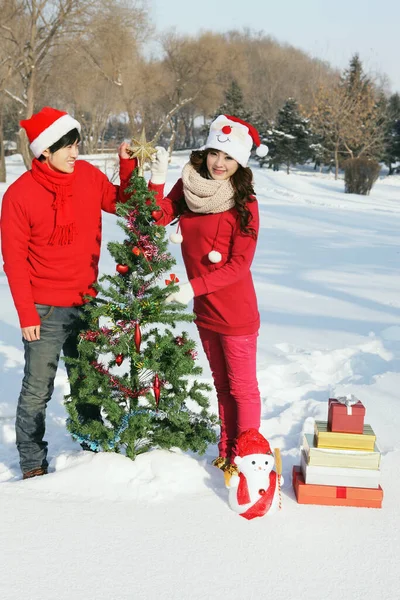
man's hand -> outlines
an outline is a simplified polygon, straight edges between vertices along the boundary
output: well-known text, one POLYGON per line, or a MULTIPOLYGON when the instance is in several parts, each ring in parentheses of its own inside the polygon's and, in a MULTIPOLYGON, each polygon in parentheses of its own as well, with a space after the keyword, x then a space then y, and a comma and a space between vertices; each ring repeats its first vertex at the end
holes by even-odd
POLYGON ((161 185, 165 183, 168 169, 169 159, 169 155, 168 151, 164 148, 160 146, 156 146, 157 152, 153 155, 150 167, 151 169, 151 177, 150 179, 152 183, 161 185))
POLYGON ((127 149, 129 146, 128 142, 125 142, 125 141, 119 146, 118 153, 120 158, 125 159, 130 159, 131 157, 127 151, 127 149))
POLYGON ((27 342, 36 341, 40 339, 40 325, 34 325, 36 326, 31 326, 23 328, 21 328, 23 338, 27 341, 29 341, 27 342))
POLYGON ((177 302, 183 304, 188 304, 192 300, 194 296, 194 291, 189 281, 179 286, 179 289, 175 292, 172 293, 166 297, 165 302, 168 304, 173 302, 177 302))

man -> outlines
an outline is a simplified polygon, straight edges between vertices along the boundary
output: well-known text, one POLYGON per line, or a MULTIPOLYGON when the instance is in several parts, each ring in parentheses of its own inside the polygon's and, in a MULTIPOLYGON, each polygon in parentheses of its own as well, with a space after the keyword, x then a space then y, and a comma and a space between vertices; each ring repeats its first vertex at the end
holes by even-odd
MULTIPOLYGON (((10 185, 3 198, 1 221, 2 250, 5 270, 19 318, 25 352, 25 370, 16 414, 16 440, 24 479, 48 473, 47 444, 44 440, 46 406, 52 395, 55 377, 61 351, 67 356, 76 358, 79 333, 82 324, 82 307, 85 295, 97 295, 93 285, 97 280, 101 238, 101 210, 111 213, 116 212, 116 202, 126 202, 125 190, 137 161, 129 158, 126 142, 119 147, 120 171, 120 186, 112 185, 101 171, 86 161, 77 161, 81 125, 67 113, 46 106, 31 118, 20 123, 27 133, 34 157, 31 169, 10 185)), ((80 412, 83 418, 101 418, 95 406, 83 405, 80 412)))

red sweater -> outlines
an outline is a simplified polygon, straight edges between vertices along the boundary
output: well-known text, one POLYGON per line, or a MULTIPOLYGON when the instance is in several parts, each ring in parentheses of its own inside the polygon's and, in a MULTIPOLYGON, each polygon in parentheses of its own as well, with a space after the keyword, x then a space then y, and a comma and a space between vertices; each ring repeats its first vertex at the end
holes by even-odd
MULTIPOLYGON (((222 213, 214 214, 201 214, 188 211, 180 215, 180 227, 183 238, 182 247, 182 254, 188 277, 194 291, 194 309, 197 325, 226 335, 247 335, 258 331, 260 322, 256 296, 250 268, 256 248, 256 240, 249 235, 243 234, 240 230, 237 210, 233 208, 222 213), (211 250, 221 252, 222 260, 217 264, 210 262, 208 255, 211 250)), ((183 197, 183 184, 180 178, 167 197, 163 197, 164 186, 150 183, 148 187, 157 193, 156 201, 163 213, 162 217, 155 224, 166 225, 178 216, 177 202, 183 197)), ((252 216, 250 226, 258 233, 259 225, 258 204, 256 200, 247 204, 252 216)))
POLYGON ((76 237, 70 245, 49 245, 48 241, 54 229, 54 210, 52 206, 54 195, 34 179, 31 171, 26 172, 8 188, 3 198, 1 221, 2 249, 4 267, 22 328, 41 324, 34 303, 58 306, 71 306, 84 304, 83 295, 97 295, 92 285, 97 279, 101 240, 101 210, 111 213, 116 212, 116 202, 127 201, 124 191, 128 184, 130 176, 137 162, 130 159, 120 159, 120 174, 121 186, 114 186, 101 171, 86 161, 80 160, 76 162, 74 179, 72 185, 72 213, 76 226, 76 237))

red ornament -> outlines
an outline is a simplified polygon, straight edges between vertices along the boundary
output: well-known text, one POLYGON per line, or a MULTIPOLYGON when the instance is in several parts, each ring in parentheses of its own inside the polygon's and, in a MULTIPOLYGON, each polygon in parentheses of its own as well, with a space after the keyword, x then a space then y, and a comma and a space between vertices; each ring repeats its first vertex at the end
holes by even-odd
POLYGON ((140 255, 141 251, 136 245, 134 248, 133 246, 132 253, 137 256, 140 255))
POLYGON ((128 265, 121 264, 117 264, 116 268, 117 272, 123 275, 127 274, 129 272, 129 268, 128 265))
POLYGON ((166 285, 171 285, 169 284, 177 283, 179 282, 179 278, 174 274, 170 274, 170 279, 166 279, 165 281, 166 285))
POLYGON ((232 130, 231 126, 230 126, 227 125, 222 128, 222 133, 226 134, 226 135, 230 134, 232 130))
POLYGON ((180 336, 177 336, 175 339, 175 341, 176 345, 181 346, 183 346, 185 344, 185 340, 184 337, 180 336))
POLYGON ((115 361, 118 366, 120 366, 122 363, 124 359, 124 358, 123 354, 119 354, 115 357, 115 361))
POLYGON ((152 218, 156 221, 158 221, 163 215, 163 211, 158 209, 156 209, 151 212, 151 214, 152 218))
POLYGON ((156 372, 153 383, 153 388, 156 404, 157 410, 158 408, 158 407, 160 396, 160 392, 161 386, 158 374, 156 372))
POLYGON ((136 350, 139 354, 140 351, 141 339, 141 332, 140 327, 138 321, 135 325, 135 329, 134 338, 135 342, 136 350))

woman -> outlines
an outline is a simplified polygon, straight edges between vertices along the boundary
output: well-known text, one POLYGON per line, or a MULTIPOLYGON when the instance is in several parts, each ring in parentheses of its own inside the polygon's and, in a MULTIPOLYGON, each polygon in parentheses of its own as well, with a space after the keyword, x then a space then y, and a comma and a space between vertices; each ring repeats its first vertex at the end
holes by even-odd
POLYGON ((166 301, 187 303, 194 297, 194 311, 201 341, 210 365, 217 394, 221 431, 219 445, 219 455, 212 463, 223 470, 233 470, 233 460, 237 453, 236 442, 238 435, 249 428, 260 428, 260 396, 256 374, 256 345, 260 323, 256 297, 250 269, 256 247, 259 224, 258 208, 252 184, 252 172, 247 166, 253 142, 258 146, 258 153, 266 155, 268 149, 260 144, 258 133, 250 124, 231 116, 220 115, 211 125, 207 141, 201 150, 192 152, 189 163, 183 168, 182 176, 167 196, 163 196, 168 160, 167 152, 160 147, 152 165, 150 187, 157 194, 156 199, 160 210, 153 213, 157 225, 166 225, 178 217, 181 234, 172 234, 171 240, 182 244, 182 254, 189 282, 180 285, 179 290, 168 297, 166 301))

